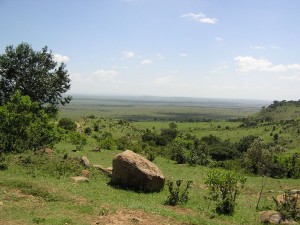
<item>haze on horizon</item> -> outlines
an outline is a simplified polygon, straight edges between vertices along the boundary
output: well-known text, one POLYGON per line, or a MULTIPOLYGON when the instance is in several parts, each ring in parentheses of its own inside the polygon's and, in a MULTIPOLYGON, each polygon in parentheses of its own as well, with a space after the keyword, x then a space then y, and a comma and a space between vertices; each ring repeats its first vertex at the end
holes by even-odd
POLYGON ((175 96, 205 98, 253 99, 272 100, 300 100, 300 41, 300 15, 298 11, 300 4, 298 0, 283 1, 279 0, 247 0, 243 1, 229 0, 136 0, 82 1, 76 0, 44 1, 30 0, 26 1, 10 0, 0 0, 0 53, 2 54, 7 45, 17 45, 23 42, 30 43, 35 50, 39 50, 46 45, 52 50, 57 62, 65 62, 72 81, 71 94, 118 96, 175 96))

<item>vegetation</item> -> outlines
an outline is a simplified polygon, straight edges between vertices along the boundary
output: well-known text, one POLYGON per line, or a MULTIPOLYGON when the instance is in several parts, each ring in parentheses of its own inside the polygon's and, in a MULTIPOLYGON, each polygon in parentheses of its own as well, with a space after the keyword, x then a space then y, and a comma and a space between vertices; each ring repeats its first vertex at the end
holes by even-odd
POLYGON ((64 64, 62 62, 57 68, 57 64, 54 60, 54 54, 45 47, 40 51, 34 51, 28 43, 22 43, 15 48, 12 46, 7 46, 5 50, 5 54, 0 55, 0 106, 10 100, 12 94, 19 90, 22 95, 29 96, 33 102, 37 102, 42 106, 47 106, 54 107, 60 104, 70 103, 71 97, 64 97, 61 95, 70 89, 70 81, 69 76, 64 64))
POLYGON ((246 178, 233 172, 222 172, 215 170, 211 170, 207 175, 205 182, 208 185, 209 195, 208 199, 215 201, 216 205, 215 209, 218 214, 224 214, 233 215, 236 204, 236 199, 239 193, 242 187, 243 189, 246 178))
POLYGON ((59 141, 60 137, 58 129, 52 121, 48 114, 45 111, 45 109, 41 109, 37 103, 32 101, 28 96, 22 96, 18 91, 12 95, 9 101, 0 107, 0 152, 22 152, 28 150, 36 150, 40 148, 48 146, 51 147, 59 141))
POLYGON ((168 189, 170 194, 165 202, 165 204, 174 206, 178 204, 185 204, 188 202, 189 198, 188 193, 189 195, 189 190, 191 187, 192 181, 188 181, 184 190, 180 190, 183 180, 177 180, 175 183, 176 183, 176 187, 174 187, 174 183, 173 181, 168 181, 168 189))

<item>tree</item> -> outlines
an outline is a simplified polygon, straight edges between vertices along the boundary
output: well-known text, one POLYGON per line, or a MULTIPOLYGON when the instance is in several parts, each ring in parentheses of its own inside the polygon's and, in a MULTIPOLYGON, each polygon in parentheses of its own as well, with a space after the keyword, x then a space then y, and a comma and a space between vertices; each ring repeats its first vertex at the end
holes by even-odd
POLYGON ((35 150, 47 146, 51 146, 59 141, 59 134, 56 126, 51 120, 49 116, 45 111, 46 110, 40 108, 39 104, 30 100, 29 96, 22 96, 18 90, 16 93, 12 95, 10 101, 0 107, 0 152, 22 152, 26 150, 35 150))
POLYGON ((15 48, 11 45, 6 47, 5 54, 0 55, 0 105, 4 104, 10 100, 10 96, 18 90, 22 95, 26 95, 30 97, 31 101, 39 103, 41 107, 48 107, 48 109, 55 109, 57 105, 61 104, 63 105, 70 102, 71 98, 70 96, 64 97, 61 95, 70 89, 70 79, 64 63, 58 65, 54 60, 54 56, 50 50, 49 52, 47 46, 43 47, 41 51, 34 51, 30 45, 26 43, 22 43, 15 48))

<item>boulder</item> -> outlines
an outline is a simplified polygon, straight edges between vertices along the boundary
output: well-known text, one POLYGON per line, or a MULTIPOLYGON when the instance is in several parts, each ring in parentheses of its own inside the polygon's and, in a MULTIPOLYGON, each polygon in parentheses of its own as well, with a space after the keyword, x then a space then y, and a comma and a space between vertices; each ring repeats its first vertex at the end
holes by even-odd
POLYGON ((280 213, 276 211, 270 210, 266 211, 264 211, 260 212, 260 222, 263 223, 279 224, 281 221, 282 217, 280 213))
POLYGON ((85 156, 84 155, 81 159, 81 161, 86 168, 90 167, 91 164, 90 163, 87 157, 85 156))
POLYGON ((129 150, 127 150, 114 157, 113 161, 113 166, 111 182, 113 184, 119 185, 137 190, 141 190, 147 192, 158 192, 162 190, 164 186, 165 181, 165 177, 161 171, 156 165, 140 155, 133 152, 129 150))
POLYGON ((85 182, 89 182, 88 178, 81 176, 74 176, 76 177, 71 177, 72 181, 74 181, 76 183, 85 182))

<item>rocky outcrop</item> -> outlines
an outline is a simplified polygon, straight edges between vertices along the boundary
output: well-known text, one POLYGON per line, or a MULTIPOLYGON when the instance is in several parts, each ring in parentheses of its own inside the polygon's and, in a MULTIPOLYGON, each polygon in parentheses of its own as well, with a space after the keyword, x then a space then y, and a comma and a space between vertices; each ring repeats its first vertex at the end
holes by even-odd
POLYGON ((137 190, 141 190, 147 192, 158 192, 162 190, 164 186, 165 181, 165 177, 161 171, 156 165, 140 155, 133 152, 129 150, 127 150, 122 153, 118 154, 113 160, 113 169, 112 174, 111 183, 137 190))
POLYGON ((91 165, 87 157, 85 156, 84 155, 81 159, 81 161, 86 168, 90 167, 91 165))

